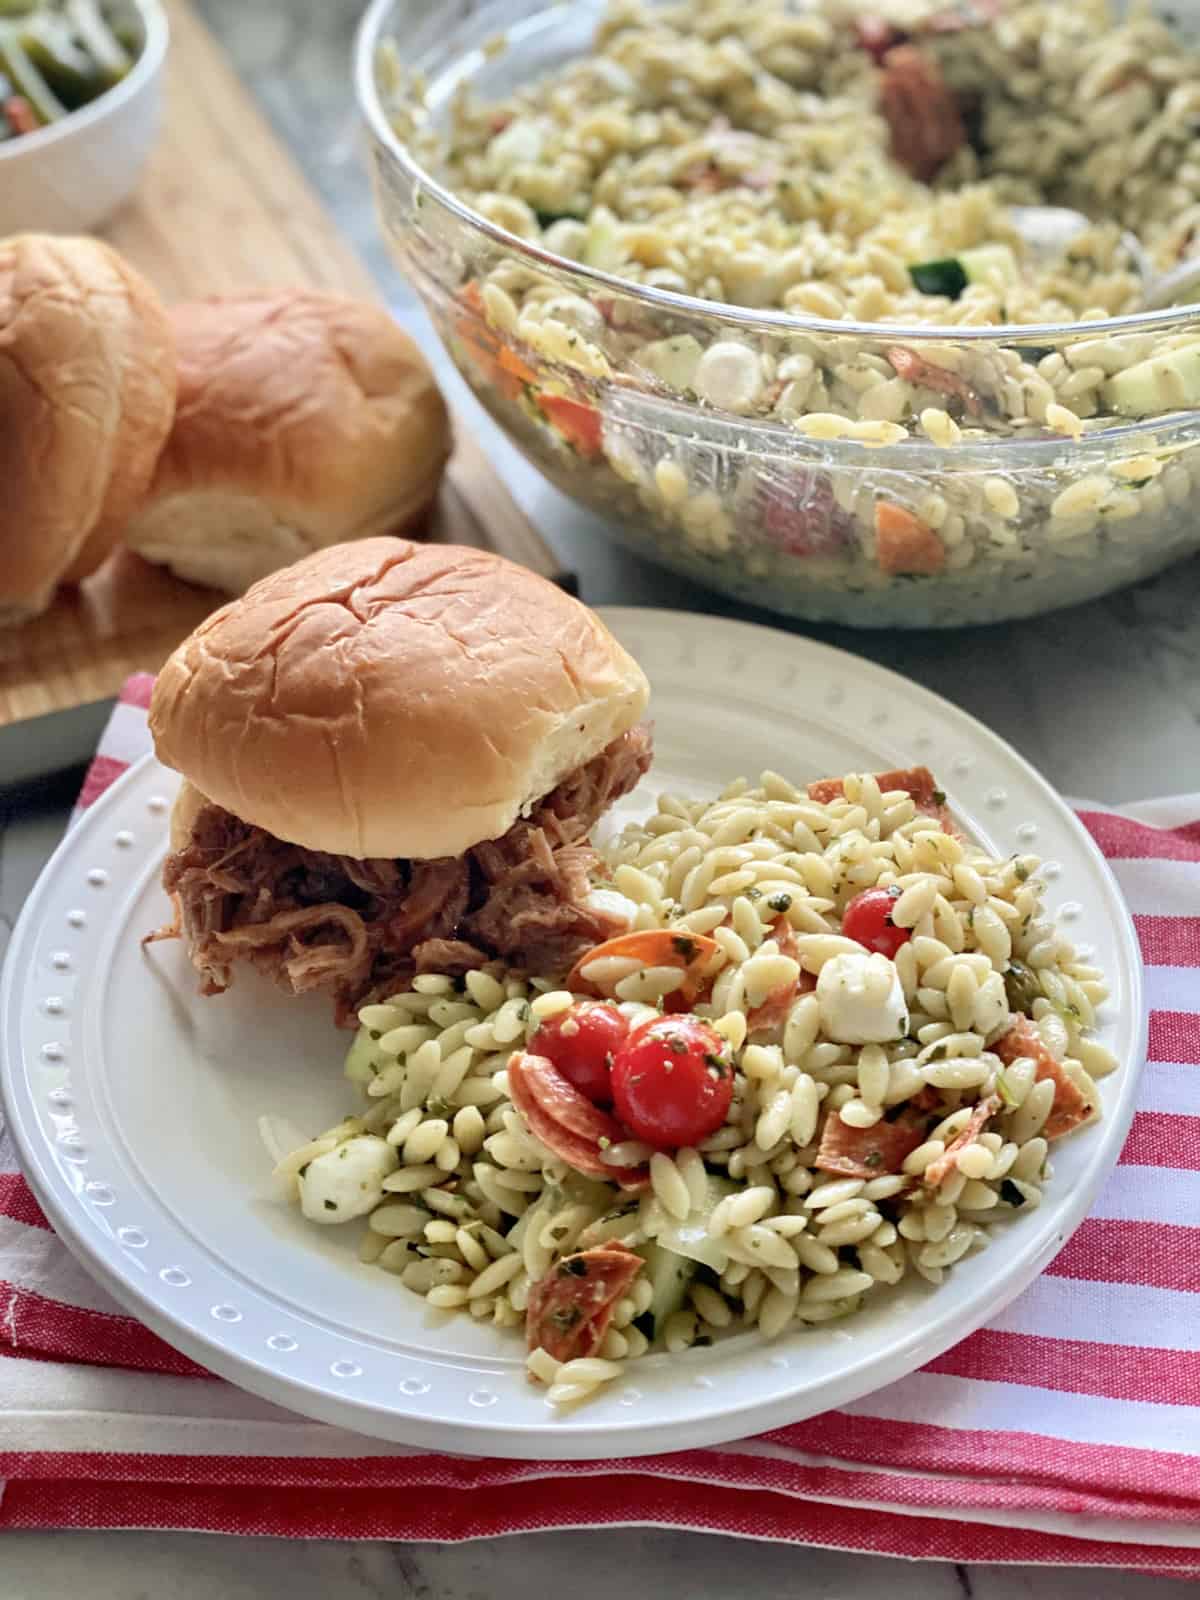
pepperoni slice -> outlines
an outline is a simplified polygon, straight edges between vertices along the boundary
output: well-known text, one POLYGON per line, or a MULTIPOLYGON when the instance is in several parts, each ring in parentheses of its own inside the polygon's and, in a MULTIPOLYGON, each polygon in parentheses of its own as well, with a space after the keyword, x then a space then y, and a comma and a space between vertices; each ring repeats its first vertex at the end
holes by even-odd
POLYGON ((543 1348, 557 1361, 594 1356, 599 1351, 619 1300, 624 1296, 641 1269, 643 1260, 626 1246, 615 1242, 566 1256, 530 1289, 526 1317, 527 1348, 543 1348))
POLYGON ((1095 1110, 1042 1039, 1034 1023, 1025 1014, 1019 1014, 1011 1027, 991 1048, 1006 1065, 1020 1057, 1031 1057, 1036 1063, 1035 1082, 1051 1078, 1055 1085, 1054 1101, 1041 1133, 1048 1140, 1054 1140, 1071 1132, 1091 1117, 1095 1110))
MULTIPOLYGON (((746 1018, 748 1035, 761 1034, 778 1028, 785 1020, 795 999, 799 994, 813 991, 816 987, 816 977, 802 969, 797 979, 778 986, 770 992, 762 1003, 748 1012, 746 1018)), ((770 936, 776 941, 781 954, 797 959, 796 934, 782 914, 774 922, 770 936)))
POLYGON ((979 393, 959 374, 939 366, 906 347, 895 346, 887 348, 886 357, 899 377, 917 386, 930 389, 959 401, 970 415, 979 417, 984 407, 979 393))
POLYGON ((868 1180, 886 1175, 899 1175, 904 1161, 925 1139, 929 1113, 914 1106, 908 1106, 892 1121, 883 1119, 870 1128, 861 1129, 847 1125, 835 1111, 826 1118, 815 1163, 818 1169, 834 1174, 868 1180))
POLYGON ((620 1123, 581 1094, 548 1058, 525 1052, 515 1052, 507 1069, 510 1099, 524 1117, 533 1135, 557 1156, 579 1172, 630 1187, 643 1182, 648 1175, 645 1167, 617 1168, 601 1160, 601 1150, 631 1137, 620 1123))
POLYGON ((993 1115, 1000 1109, 1002 1102, 998 1095, 991 1095, 977 1104, 964 1128, 948 1145, 943 1155, 929 1165, 923 1175, 923 1180, 929 1187, 937 1187, 957 1166, 957 1156, 973 1142, 993 1115))
MULTIPOLYGON (((955 832, 943 794, 930 770, 922 765, 911 769, 890 771, 874 775, 881 792, 901 791, 910 795, 919 813, 938 820, 947 834, 955 832)), ((809 798, 821 804, 844 797, 844 780, 840 778, 828 778, 810 783, 807 788, 809 798)))

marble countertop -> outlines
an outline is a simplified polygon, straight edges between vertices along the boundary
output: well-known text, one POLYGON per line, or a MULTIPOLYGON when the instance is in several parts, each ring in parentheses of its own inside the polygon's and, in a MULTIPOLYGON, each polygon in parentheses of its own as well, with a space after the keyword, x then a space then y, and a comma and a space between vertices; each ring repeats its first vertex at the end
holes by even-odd
MULTIPOLYGON (((161 1534, 10 1534, 0 1556, 0 1600, 86 1593, 90 1600, 130 1600, 173 1592, 195 1600, 239 1600, 286 1593, 293 1600, 388 1596, 390 1600, 517 1600, 570 1587, 575 1600, 607 1598, 615 1575, 631 1594, 681 1594, 695 1600, 750 1594, 765 1600, 963 1600, 1182 1600, 1194 1586, 1125 1574, 909 1563, 653 1530, 603 1532, 546 1534, 464 1546, 278 1541, 161 1534)), ((1051 618, 960 633, 864 633, 828 628, 804 631, 894 668, 961 705, 1002 734, 1066 793, 1112 803, 1200 789, 1200 560, 1193 560, 1136 589, 1051 618)), ((377 237, 349 86, 349 49, 360 0, 196 0, 204 15, 401 315, 424 337, 415 308, 377 237)), ((579 579, 589 602, 669 605, 771 621, 664 574, 610 545, 599 522, 551 490, 506 444, 454 375, 438 365, 464 425, 477 428, 524 506, 579 579)), ((18 906, 63 822, 61 806, 8 819, 0 852, 0 922, 18 906)))

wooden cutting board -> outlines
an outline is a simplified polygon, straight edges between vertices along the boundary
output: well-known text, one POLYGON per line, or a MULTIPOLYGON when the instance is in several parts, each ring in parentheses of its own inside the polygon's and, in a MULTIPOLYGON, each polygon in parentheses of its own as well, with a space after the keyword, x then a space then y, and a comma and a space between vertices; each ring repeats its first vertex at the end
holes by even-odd
MULTIPOLYGON (((106 230, 106 236, 173 301, 267 284, 300 284, 375 300, 379 289, 339 234, 306 179, 261 116, 212 37, 184 0, 165 0, 172 31, 165 126, 135 200, 106 230)), ((21 627, 0 631, 0 726, 111 696, 132 671, 157 670, 171 648, 226 597, 185 584, 125 551, 76 591, 61 593, 47 614, 21 627)), ((493 549, 550 577, 561 578, 554 556, 520 510, 467 427, 460 430, 429 537, 493 549)))

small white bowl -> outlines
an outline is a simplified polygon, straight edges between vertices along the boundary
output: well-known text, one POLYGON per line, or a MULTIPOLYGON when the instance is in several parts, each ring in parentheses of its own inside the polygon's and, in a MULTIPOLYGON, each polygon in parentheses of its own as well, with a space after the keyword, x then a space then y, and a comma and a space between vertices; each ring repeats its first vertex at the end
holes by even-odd
POLYGON ((141 22, 143 45, 133 69, 117 86, 59 122, 0 145, 0 235, 21 232, 73 233, 91 230, 108 218, 131 195, 159 129, 162 99, 163 71, 169 36, 168 20, 158 0, 130 0, 130 8, 141 22))

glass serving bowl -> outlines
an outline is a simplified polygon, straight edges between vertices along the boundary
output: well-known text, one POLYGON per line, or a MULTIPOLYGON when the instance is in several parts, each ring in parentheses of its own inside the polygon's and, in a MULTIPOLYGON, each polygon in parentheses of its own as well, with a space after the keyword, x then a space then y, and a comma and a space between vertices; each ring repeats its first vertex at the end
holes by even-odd
POLYGON ((453 96, 467 84, 484 100, 502 99, 519 85, 587 52, 601 9, 600 0, 546 1, 374 0, 359 31, 356 85, 371 135, 373 176, 383 231, 457 366, 491 415, 552 484, 605 517, 614 538, 645 557, 739 599, 797 617, 862 626, 952 626, 1026 617, 1090 599, 1147 576, 1199 548, 1200 410, 1139 405, 1141 416, 1092 419, 1078 439, 1040 428, 1014 433, 1008 417, 990 414, 986 395, 1032 366, 1061 380, 1088 368, 1093 383, 1175 351, 1193 334, 1200 368, 1200 305, 1071 324, 936 327, 841 321, 726 305, 631 282, 546 249, 482 217, 442 185, 393 126, 395 61, 424 80, 422 117, 434 128, 445 124, 453 96), (880 444, 798 433, 771 405, 786 375, 797 371, 896 370, 897 356, 954 374, 980 436, 944 446, 916 437, 880 444), (730 345, 753 352, 760 376, 732 410, 699 395, 696 383, 731 360, 730 345), (557 304, 553 327, 518 318, 508 288, 534 284, 557 304))

